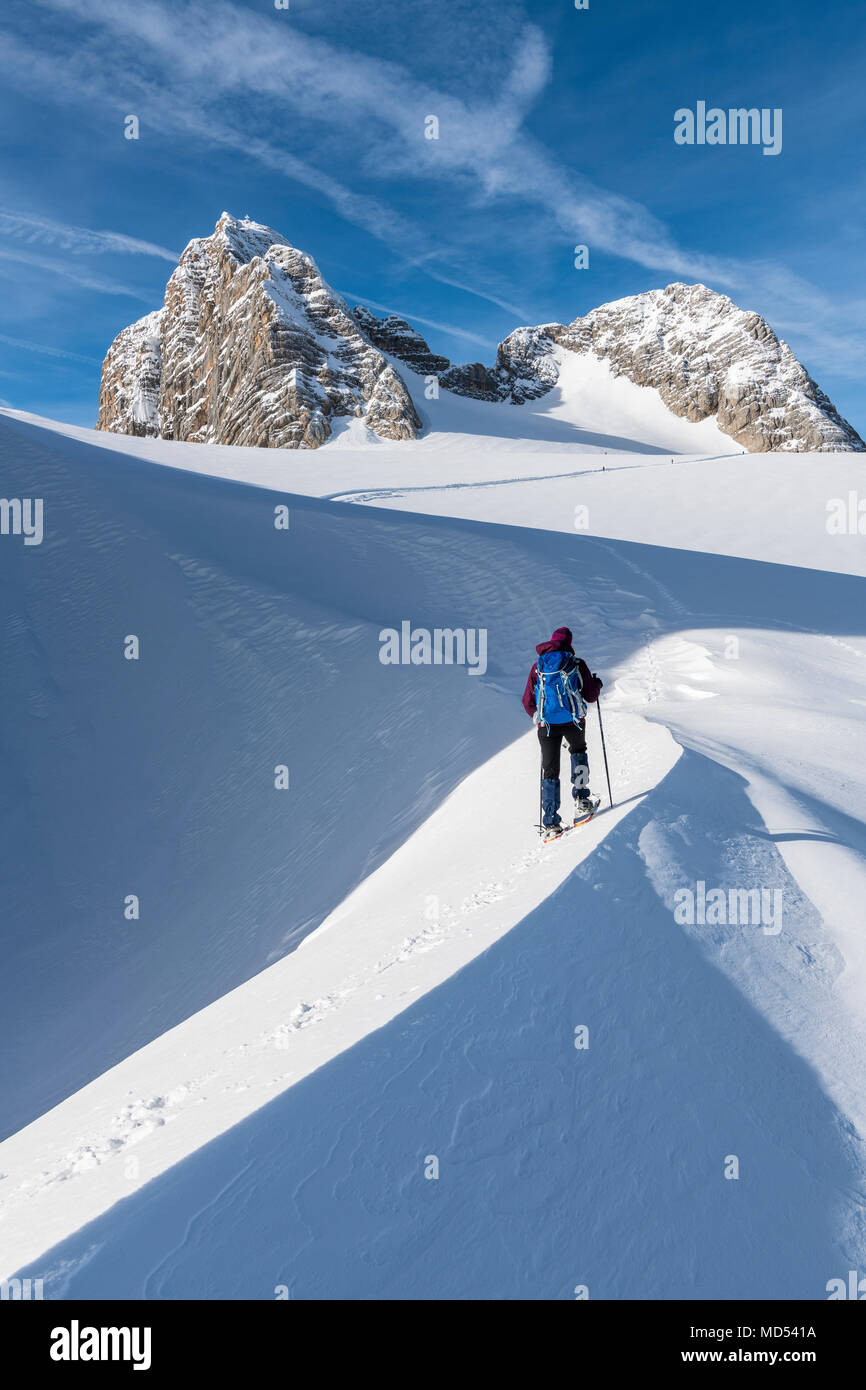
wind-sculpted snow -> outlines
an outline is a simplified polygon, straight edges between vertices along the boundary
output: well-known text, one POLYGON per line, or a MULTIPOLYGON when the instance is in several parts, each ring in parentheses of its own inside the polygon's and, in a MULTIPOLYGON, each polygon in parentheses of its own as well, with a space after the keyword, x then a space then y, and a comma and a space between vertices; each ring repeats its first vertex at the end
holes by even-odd
MULTIPOLYGON (((19 1275, 44 1277, 47 1297, 374 1299, 572 1299, 581 1288, 593 1299, 822 1298, 828 1279, 858 1264, 864 1232, 862 1143, 796 1043, 824 1041, 824 1061, 846 1045, 845 1023, 833 1013, 834 957, 745 794, 743 780, 696 753, 687 753, 652 791, 586 831, 593 841, 528 848, 515 860, 509 821, 495 879, 496 825, 489 820, 475 838, 477 894, 460 902, 448 889, 473 875, 465 829, 480 792, 502 812, 503 776, 510 768, 523 783, 521 741, 479 772, 298 954, 141 1053, 1 1148, 10 1191, 2 1195, 6 1249, 20 1254, 19 1275), (674 925, 666 885, 654 881, 682 854, 676 884, 700 862, 709 875, 726 875, 756 845, 761 859, 751 870, 793 892, 785 939, 751 929, 686 931, 674 925), (506 932, 514 899, 550 884, 556 861, 563 863, 561 885, 506 932), (293 1001, 329 965, 334 988, 298 1006, 293 1001), (723 1164, 732 1153, 742 1165, 740 1181, 725 1181, 723 1164), (383 993, 402 1010, 386 1022, 383 993), (43 1170, 21 1185, 38 1152, 43 1170)), ((664 738, 647 740, 627 717, 611 724, 629 790, 662 771, 664 738)))
MULTIPOLYGON (((866 1066, 864 582, 858 541, 826 530, 823 487, 845 496, 858 484, 858 458, 830 459, 826 484, 807 458, 619 461, 530 460, 524 471, 461 458, 408 467, 403 446, 368 457, 365 496, 391 510, 279 492, 285 457, 56 428, 0 413, 0 449, 9 492, 45 496, 45 540, 32 548, 10 533, 0 547, 4 733, 0 801, 7 869, 0 882, 5 1041, 0 1156, 0 1273, 44 1277, 48 1297, 575 1297, 817 1298, 862 1257, 866 1203, 866 1066), (566 619, 604 684, 605 725, 616 806, 555 845, 536 840, 538 749, 518 699, 536 640, 566 619), (381 633, 409 619, 418 629, 486 630, 486 671, 475 680, 461 666, 381 663, 381 633), (189 471, 258 466, 255 488, 189 471), (574 531, 574 507, 589 499, 593 530, 574 531), (605 505, 619 518, 619 539, 604 534, 605 505), (124 658, 129 633, 141 641, 137 661, 124 658)), ((309 459, 305 486, 335 494, 351 473, 338 448, 309 459)), ((588 730, 592 784, 604 789, 595 712, 588 730)))
POLYGON ((163 309, 125 330, 112 344, 103 367, 98 428, 117 433, 146 433, 173 440, 313 449, 329 438, 335 417, 359 417, 376 435, 393 440, 414 438, 421 426, 406 385, 379 350, 362 334, 344 302, 325 283, 311 258, 292 247, 273 230, 223 214, 212 236, 190 242, 168 284, 163 309), (147 400, 147 416, 142 423, 139 398, 147 400))

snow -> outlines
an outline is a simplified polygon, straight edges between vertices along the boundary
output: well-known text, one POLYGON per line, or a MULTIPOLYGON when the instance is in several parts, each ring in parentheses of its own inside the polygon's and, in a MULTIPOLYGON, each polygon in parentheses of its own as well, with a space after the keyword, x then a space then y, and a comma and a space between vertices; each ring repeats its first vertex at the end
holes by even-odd
POLYGON ((557 384, 545 395, 521 405, 476 400, 441 390, 437 399, 426 399, 423 379, 410 371, 404 363, 394 362, 410 388, 426 432, 413 446, 421 457, 428 452, 444 455, 456 450, 485 453, 520 448, 570 450, 590 454, 601 452, 651 454, 729 454, 738 446, 718 429, 712 417, 698 423, 682 419, 669 412, 654 389, 639 386, 624 376, 615 377, 608 363, 590 354, 580 354, 557 347, 551 353, 558 372, 557 384))
POLYGON ((522 420, 531 406, 500 405, 449 396, 444 406, 455 429, 422 439, 391 444, 374 435, 361 419, 341 418, 332 441, 314 452, 193 444, 111 435, 10 410, 0 416, 49 428, 53 434, 118 453, 120 464, 132 456, 171 468, 307 496, 366 503, 385 508, 575 533, 575 507, 587 507, 588 523, 583 534, 861 575, 866 574, 863 536, 852 530, 838 535, 828 528, 828 507, 833 499, 866 498, 866 461, 848 453, 746 454, 726 442, 725 451, 700 455, 610 453, 606 457, 539 436, 523 441, 494 435, 477 439, 457 427, 467 422, 463 410, 503 412, 505 420, 522 420))
POLYGON ((738 309, 730 299, 703 286, 677 283, 604 305, 571 323, 559 340, 576 351, 595 353, 636 378, 653 383, 679 413, 703 415, 712 406, 721 427, 750 442, 754 450, 775 449, 796 452, 810 447, 830 451, 863 451, 863 441, 841 417, 787 345, 757 313, 738 309), (766 410, 767 404, 783 409, 781 414, 766 410))
MULTIPOLYGON (((0 1274, 44 1277, 47 1297, 272 1297, 281 1285, 295 1298, 572 1298, 579 1283, 595 1298, 823 1298, 827 1280, 863 1264, 866 1023, 864 658, 862 537, 828 534, 825 501, 863 485, 857 455, 714 456, 595 453, 555 437, 556 402, 531 440, 473 436, 474 409, 524 419, 538 408, 439 399, 453 427, 447 450, 425 440, 366 449, 356 428, 315 454, 225 449, 101 435, 3 411, 0 430, 5 495, 45 497, 45 543, 34 548, 3 537, 4 832, 11 872, 3 888, 4 1143, 0 1144, 0 1274), (535 642, 565 620, 605 684, 603 711, 616 805, 558 843, 537 843, 537 747, 518 700, 535 642), (458 667, 384 667, 378 659, 379 630, 407 619, 420 626, 485 627, 489 669, 477 680, 458 667), (678 893, 698 887, 782 895, 779 920, 680 923, 673 912, 678 893), (141 636, 140 662, 122 660, 127 633, 141 636), (127 893, 140 895, 141 920, 123 920, 127 893), (287 533, 271 524, 276 504, 292 508, 287 533), (290 790, 273 789, 279 763, 290 766, 290 790), (574 530, 575 506, 589 506, 590 529, 574 530), (724 1180, 727 1156, 739 1157, 740 1180, 724 1180)), ((640 448, 654 448, 654 406, 634 400, 631 432, 640 448)), ((592 787, 604 792, 596 715, 589 716, 592 787)), ((596 381, 597 416, 585 428, 605 437, 604 390, 596 381)))
POLYGON ((738 446, 717 427, 714 416, 695 422, 672 415, 654 388, 637 385, 625 376, 616 376, 607 361, 588 353, 581 354, 558 348, 553 353, 559 371, 558 384, 549 395, 520 408, 572 427, 575 444, 585 439, 587 445, 624 451, 634 450, 637 443, 640 452, 671 452, 675 454, 730 453, 738 446), (579 430, 574 429, 574 422, 579 422, 579 430))
POLYGON ((251 1114, 269 1098, 304 1078, 395 1016, 468 963, 536 909, 591 853, 677 759, 679 751, 663 729, 645 731, 640 721, 625 714, 612 724, 622 753, 629 755, 620 790, 624 801, 555 846, 540 844, 530 825, 537 784, 532 733, 523 736, 468 777, 386 863, 370 876, 290 955, 129 1058, 3 1145, 3 1172, 12 1191, 3 1204, 3 1248, 16 1266, 69 1233, 69 1185, 76 1184, 75 1223, 90 1219, 130 1192, 130 1176, 121 1163, 105 1164, 130 1150, 151 1179, 251 1114), (480 826, 467 856, 465 827, 481 804, 495 804, 501 813, 480 826), (39 1174, 33 1174, 33 1152, 57 1156, 39 1174))

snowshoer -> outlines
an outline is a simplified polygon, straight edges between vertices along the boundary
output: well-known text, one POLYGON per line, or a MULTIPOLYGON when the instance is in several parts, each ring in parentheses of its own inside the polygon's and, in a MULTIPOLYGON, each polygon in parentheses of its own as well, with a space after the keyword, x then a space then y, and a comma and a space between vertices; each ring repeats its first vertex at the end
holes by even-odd
POLYGON ((560 762, 562 739, 566 738, 571 756, 571 780, 575 809, 575 823, 591 815, 598 803, 592 796, 589 786, 589 770, 585 732, 586 705, 597 701, 604 682, 574 652, 572 631, 564 626, 554 630, 550 640, 536 645, 537 659, 529 674, 522 699, 525 710, 537 725, 542 762, 541 804, 543 829, 554 833, 563 830, 560 814, 560 762))

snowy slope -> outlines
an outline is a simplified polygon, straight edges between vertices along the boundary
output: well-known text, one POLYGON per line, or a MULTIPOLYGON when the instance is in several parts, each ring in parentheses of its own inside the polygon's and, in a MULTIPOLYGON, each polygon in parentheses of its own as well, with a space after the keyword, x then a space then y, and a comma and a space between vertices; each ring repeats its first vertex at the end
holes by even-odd
POLYGON ((149 467, 36 429, 3 420, 4 493, 44 498, 46 538, 38 548, 4 536, 2 598, 7 657, 0 677, 5 714, 3 807, 6 849, 16 869, 2 887, 9 956, 0 989, 12 1049, 1 1092, 4 1133, 11 1132, 121 1058, 284 954, 401 841, 466 772, 465 747, 486 758, 521 730, 523 716, 509 698, 454 667, 417 671, 380 664, 378 632, 408 616, 424 625, 489 623, 492 660, 506 687, 520 647, 500 635, 519 628, 519 595, 493 607, 498 585, 470 583, 479 552, 465 553, 462 532, 440 528, 416 539, 391 517, 372 527, 361 509, 314 503, 149 467), (275 531, 273 506, 290 503, 291 528, 275 531), (141 643, 140 661, 124 659, 124 643, 133 634, 141 643), (123 917, 129 894, 141 900, 139 921, 123 917), (289 790, 274 789, 275 767, 287 765, 289 790))
MULTIPOLYGON (((407 383, 425 428, 421 439, 410 443, 414 453, 446 455, 456 450, 489 452, 531 447, 568 448, 587 453, 687 454, 730 454, 740 448, 717 427, 713 417, 695 422, 673 415, 654 388, 638 385, 625 376, 615 376, 608 363, 590 354, 577 354, 556 346, 550 353, 557 370, 557 383, 541 398, 520 405, 475 400, 442 390, 436 399, 426 399, 424 379, 401 362, 395 361, 407 383)), ((353 432, 350 426, 329 445, 330 450, 352 440, 353 432)))
POLYGON ((576 354, 558 347, 553 354, 558 368, 557 384, 549 395, 526 405, 528 413, 571 425, 589 444, 596 435, 596 447, 618 447, 613 442, 619 434, 618 448, 630 451, 639 442, 650 452, 671 452, 676 454, 729 453, 738 448, 731 438, 720 430, 712 416, 700 421, 692 421, 672 414, 654 387, 638 385, 627 377, 614 375, 609 362, 591 354, 576 354))
POLYGON ((620 784, 624 802, 557 846, 540 845, 530 827, 537 783, 532 733, 523 736, 466 779, 415 834, 383 866, 367 878, 295 952, 143 1049, 3 1145, 2 1233, 7 1273, 138 1187, 144 1174, 152 1179, 381 1026, 493 944, 555 892, 674 763, 680 751, 663 729, 646 731, 641 720, 621 715, 612 728, 622 755, 629 756, 620 784), (477 816, 478 805, 497 806, 498 814, 479 823, 468 854, 466 828, 477 816))
POLYGON ((710 415, 732 440, 751 451, 864 451, 864 441, 840 414, 786 344, 757 312, 740 309, 727 297, 701 284, 674 283, 661 290, 652 290, 600 306, 564 328, 553 329, 556 339, 576 353, 590 353, 609 362, 614 371, 658 392, 667 409, 696 421, 710 415))
MULTIPOLYGON (((15 1133, 0 1146, 0 1276, 24 1266, 55 1296, 270 1297, 281 1283, 296 1297, 570 1297, 581 1282, 597 1297, 821 1297, 827 1280, 863 1262, 866 968, 856 906, 866 891, 863 579, 839 572, 828 533, 810 552, 827 570, 806 569, 801 537, 814 496, 771 489, 720 487, 701 525, 718 552, 792 551, 789 564, 690 550, 672 534, 656 545, 578 532, 553 520, 573 455, 535 467, 535 481, 495 469, 469 487, 412 475, 402 456, 372 464, 365 508, 295 495, 314 483, 298 469, 291 493, 271 492, 249 454, 131 439, 100 441, 6 416, 0 424, 5 491, 46 495, 46 543, 2 550, 6 619, 19 657, 4 675, 6 780, 31 823, 4 808, 12 861, 5 935, 4 1013, 16 1044, 3 1102, 15 1133), (605 682, 606 727, 618 810, 544 851, 532 841, 537 754, 517 699, 536 639, 566 619, 605 682), (488 671, 380 666, 377 630, 400 619, 489 629, 488 671), (675 894, 699 883, 782 894, 780 926, 677 923, 675 894), (115 907, 128 890, 153 903, 130 936, 115 907), (142 662, 113 666, 113 644, 142 629, 142 662), (282 811, 271 777, 276 761, 291 763, 291 800, 282 811), (186 473, 232 466, 258 488, 186 473), (275 534, 269 519, 276 501, 292 505, 292 530, 275 534), (307 714, 310 662, 320 674, 316 717, 307 714), (721 1176, 728 1154, 741 1159, 739 1182, 721 1176), (590 1027, 589 1051, 573 1047, 579 1024, 590 1027), (424 1179, 428 1155, 440 1159, 439 1180, 424 1179), (340 719, 351 680, 350 730, 340 719)), ((673 532, 681 490, 703 465, 645 462, 610 475, 628 526, 653 506, 661 531, 673 532)), ((347 456, 318 453, 319 490, 339 491, 347 456)), ((590 725, 594 783, 601 787, 595 724, 590 725)))
MULTIPOLYGON (((831 527, 830 516, 866 501, 866 462, 856 454, 744 454, 740 451, 697 455, 618 454, 600 458, 597 452, 539 440, 523 441, 461 433, 455 416, 449 446, 441 451, 426 439, 375 449, 353 447, 350 434, 313 453, 193 444, 112 436, 14 411, 0 411, 0 419, 17 420, 116 454, 119 463, 132 456, 189 472, 317 497, 482 521, 492 521, 729 555, 866 576, 863 536, 855 527, 831 527), (586 509, 577 526, 577 508, 586 509)), ((501 410, 511 419, 517 414, 513 407, 465 401, 470 408, 501 410)))

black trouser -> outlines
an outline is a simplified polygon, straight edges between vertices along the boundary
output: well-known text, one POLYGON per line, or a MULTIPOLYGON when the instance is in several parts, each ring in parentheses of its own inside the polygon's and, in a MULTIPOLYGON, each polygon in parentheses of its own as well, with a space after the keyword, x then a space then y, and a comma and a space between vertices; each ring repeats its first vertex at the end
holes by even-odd
POLYGON ((561 824, 559 813, 560 799, 560 757, 563 737, 567 741, 571 755, 571 773, 572 795, 575 800, 588 791, 589 773, 584 722, 578 725, 573 723, 542 725, 537 726, 542 759, 541 799, 542 805, 542 826, 549 827, 561 824))
POLYGON ((586 755, 585 720, 578 725, 572 722, 561 724, 538 725, 538 738, 541 749, 542 765, 542 778, 547 779, 559 779, 562 739, 566 739, 571 755, 586 755))

